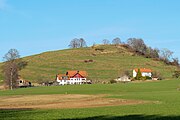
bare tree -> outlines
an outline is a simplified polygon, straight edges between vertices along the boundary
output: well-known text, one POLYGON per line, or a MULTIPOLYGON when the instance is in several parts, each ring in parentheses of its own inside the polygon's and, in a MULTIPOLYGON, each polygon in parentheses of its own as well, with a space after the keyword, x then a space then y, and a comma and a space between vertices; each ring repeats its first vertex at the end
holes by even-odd
POLYGON ((80 38, 79 41, 80 47, 87 47, 86 42, 83 38, 80 38))
POLYGON ((3 58, 5 61, 11 61, 12 62, 17 59, 20 58, 19 52, 15 49, 10 49, 8 52, 8 54, 7 52, 3 58))
POLYGON ((172 58, 173 62, 172 60, 171 64, 176 66, 179 67, 179 59, 177 58, 172 58))
POLYGON ((79 38, 75 38, 72 40, 71 41, 69 45, 70 48, 74 48, 87 47, 86 42, 83 38, 77 39, 79 38))
POLYGON ((17 84, 18 74, 17 64, 16 64, 13 62, 6 62, 3 67, 4 79, 5 79, 4 82, 7 87, 8 85, 8 88, 12 90, 12 89, 16 88, 17 84))
POLYGON ((127 44, 132 47, 133 50, 134 48, 134 51, 139 52, 145 54, 147 47, 143 40, 144 39, 130 38, 127 40, 127 44))
POLYGON ((72 48, 79 48, 80 44, 79 43, 79 39, 75 38, 72 40, 71 41, 69 47, 72 48))
POLYGON ((165 48, 161 50, 160 58, 166 63, 169 63, 170 59, 172 56, 173 52, 165 48))
POLYGON ((112 44, 117 45, 119 45, 121 42, 120 38, 116 37, 118 38, 114 38, 112 41, 112 44))
POLYGON ((152 51, 152 58, 159 58, 159 54, 160 50, 158 48, 154 48, 152 51))
POLYGON ((159 50, 156 48, 154 49, 150 47, 147 47, 146 49, 145 56, 148 58, 159 58, 159 50))
POLYGON ((27 62, 26 61, 22 61, 22 59, 20 59, 20 57, 19 52, 15 49, 10 49, 5 55, 3 58, 4 58, 5 62, 3 66, 3 71, 2 71, 4 75, 4 81, 5 83, 11 90, 17 87, 17 83, 18 77, 19 76, 18 71, 19 71, 27 65, 27 62))
POLYGON ((104 45, 108 45, 110 43, 109 40, 105 39, 102 41, 104 45))

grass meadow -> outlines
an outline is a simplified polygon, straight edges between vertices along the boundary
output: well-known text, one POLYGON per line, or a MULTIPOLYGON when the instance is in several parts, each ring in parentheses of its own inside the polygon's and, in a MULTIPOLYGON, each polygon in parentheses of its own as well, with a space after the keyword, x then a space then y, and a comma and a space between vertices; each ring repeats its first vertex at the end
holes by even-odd
POLYGON ((2 95, 3 96, 25 95, 31 96, 35 95, 52 94, 88 94, 92 95, 99 94, 107 94, 112 98, 140 100, 156 101, 155 102, 135 105, 128 105, 112 106, 88 108, 58 109, 14 109, 9 110, 1 109, 0 112, 0 119, 8 120, 19 119, 32 119, 36 120, 39 119, 46 120, 53 119, 76 120, 91 120, 89 119, 99 120, 103 119, 108 120, 114 119, 125 120, 140 120, 138 119, 145 120, 180 120, 180 91, 176 88, 178 88, 180 84, 180 80, 165 80, 163 81, 146 82, 130 83, 108 84, 77 85, 59 86, 38 87, 17 89, 12 91, 9 90, 5 91, 0 91, 0 99, 2 95))

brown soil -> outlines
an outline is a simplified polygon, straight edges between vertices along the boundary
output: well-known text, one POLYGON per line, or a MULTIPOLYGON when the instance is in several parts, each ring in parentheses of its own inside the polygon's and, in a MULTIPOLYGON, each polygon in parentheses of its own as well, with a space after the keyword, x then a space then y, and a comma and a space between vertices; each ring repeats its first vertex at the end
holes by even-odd
POLYGON ((27 95, 9 96, 1 96, 0 99, 0 109, 43 109, 70 108, 86 108, 95 107, 110 106, 125 105, 140 104, 147 103, 147 101, 129 100, 121 99, 107 98, 103 98, 107 95, 88 95, 70 94, 67 94, 63 95, 27 95))
POLYGON ((0 85, 0 90, 3 90, 4 88, 4 87, 0 85))

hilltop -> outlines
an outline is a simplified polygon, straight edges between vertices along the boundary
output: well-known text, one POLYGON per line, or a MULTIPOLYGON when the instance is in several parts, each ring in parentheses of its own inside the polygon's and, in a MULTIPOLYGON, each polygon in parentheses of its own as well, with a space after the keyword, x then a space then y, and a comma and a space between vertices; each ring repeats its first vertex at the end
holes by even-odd
MULTIPOLYGON (((128 70, 130 71, 135 68, 149 68, 162 74, 162 76, 166 78, 167 79, 172 77, 172 73, 176 68, 175 66, 167 65, 164 62, 151 59, 152 58, 146 58, 142 56, 134 54, 134 53, 129 51, 128 49, 121 45, 96 45, 96 46, 84 48, 69 49, 54 51, 46 52, 39 54, 26 57, 22 59, 28 62, 28 66, 20 72, 20 76, 21 75, 23 79, 29 80, 33 82, 36 82, 44 80, 55 80, 55 78, 56 74, 60 73, 64 73, 68 70, 84 70, 88 72, 88 79, 90 79, 94 81, 108 81, 118 77, 121 74, 125 71, 128 70)), ((2 73, 0 74, 1 78, 2 78, 2 73)), ((1 62, 0 66, 2 66, 1 62)))

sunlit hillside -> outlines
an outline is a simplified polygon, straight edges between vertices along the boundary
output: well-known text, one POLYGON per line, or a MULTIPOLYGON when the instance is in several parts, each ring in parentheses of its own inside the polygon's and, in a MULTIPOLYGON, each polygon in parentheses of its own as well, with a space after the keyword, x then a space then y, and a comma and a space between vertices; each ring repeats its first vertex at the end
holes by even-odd
MULTIPOLYGON (((84 70, 88 72, 88 79, 90 79, 94 81, 108 81, 118 77, 120 75, 125 71, 127 70, 131 71, 134 68, 149 68, 160 73, 163 77, 167 79, 172 77, 172 72, 177 68, 169 65, 165 65, 163 62, 154 60, 149 58, 145 58, 141 56, 135 55, 136 54, 130 52, 125 48, 123 46, 107 45, 97 45, 93 47, 70 49, 55 51, 46 52, 39 54, 23 58, 24 60, 28 61, 28 66, 20 72, 21 76, 25 79, 34 82, 50 80, 54 80, 57 73, 64 73, 68 70, 84 70)), ((2 73, 1 75, 1 80, 2 78, 2 73)))

